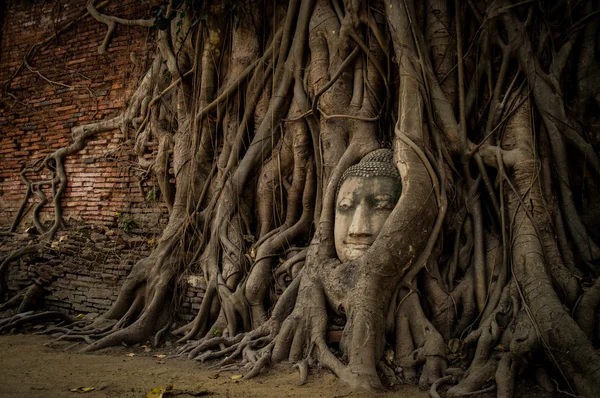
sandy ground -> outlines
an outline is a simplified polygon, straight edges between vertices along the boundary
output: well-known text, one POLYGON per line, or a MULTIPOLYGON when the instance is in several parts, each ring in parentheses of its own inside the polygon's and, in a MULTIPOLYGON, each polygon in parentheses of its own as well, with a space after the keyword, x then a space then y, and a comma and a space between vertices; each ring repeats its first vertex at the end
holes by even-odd
MULTIPOLYGON (((289 364, 282 364, 265 372, 254 379, 236 381, 231 379, 233 372, 221 373, 215 380, 215 371, 196 362, 181 358, 168 358, 160 359, 153 356, 166 353, 159 349, 145 352, 149 349, 120 347, 102 351, 96 354, 80 354, 64 350, 66 345, 52 342, 48 337, 32 335, 1 335, 0 340, 0 398, 77 397, 85 398, 116 397, 145 397, 152 389, 172 384, 174 389, 198 393, 202 391, 210 392, 212 397, 283 397, 287 398, 300 397, 357 397, 361 398, 372 397, 389 398, 393 397, 414 398, 428 397, 427 393, 419 390, 416 386, 404 386, 398 391, 375 394, 353 392, 331 374, 325 371, 311 372, 307 384, 297 387, 298 375, 289 364), (95 387, 92 391, 84 393, 70 392, 80 387, 95 387)), ((183 394, 177 396, 185 398, 192 395, 183 394)))

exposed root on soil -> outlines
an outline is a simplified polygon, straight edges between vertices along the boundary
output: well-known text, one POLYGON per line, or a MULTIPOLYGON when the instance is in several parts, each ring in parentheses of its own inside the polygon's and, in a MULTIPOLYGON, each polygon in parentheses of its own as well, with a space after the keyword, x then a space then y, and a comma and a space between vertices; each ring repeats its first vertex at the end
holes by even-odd
POLYGON ((10 317, 0 320, 0 334, 7 333, 11 333, 27 324, 31 324, 35 325, 50 321, 54 322, 58 321, 59 322, 73 323, 75 321, 70 317, 62 312, 54 311, 49 311, 38 313, 31 311, 26 312, 20 313, 10 317))

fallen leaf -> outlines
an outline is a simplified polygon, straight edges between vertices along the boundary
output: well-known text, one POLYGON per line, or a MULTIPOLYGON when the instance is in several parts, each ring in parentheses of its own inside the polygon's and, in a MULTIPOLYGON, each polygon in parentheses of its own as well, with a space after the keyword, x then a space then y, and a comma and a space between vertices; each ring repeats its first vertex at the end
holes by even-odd
POLYGON ((160 359, 163 358, 164 358, 168 355, 164 354, 157 354, 153 356, 160 359))
POLYGON ((95 387, 78 387, 80 388, 71 389, 71 392, 86 393, 95 390, 95 387))
POLYGON ((229 377, 233 380, 241 380, 243 377, 243 375, 234 375, 229 377))
POLYGON ((143 349, 149 348, 149 346, 147 345, 142 345, 138 348, 143 349))
POLYGON ((126 356, 131 357, 135 356, 135 353, 130 353, 126 354, 126 356))
POLYGON ((85 317, 85 314, 78 314, 76 318, 79 319, 81 319, 85 317))
POLYGON ((165 389, 164 389, 160 387, 157 387, 153 389, 146 395, 146 398, 162 398, 165 392, 166 392, 165 389))
POLYGON ((162 398, 165 396, 169 396, 173 388, 173 384, 168 384, 165 388, 159 387, 157 387, 151 390, 146 396, 146 398, 162 398))

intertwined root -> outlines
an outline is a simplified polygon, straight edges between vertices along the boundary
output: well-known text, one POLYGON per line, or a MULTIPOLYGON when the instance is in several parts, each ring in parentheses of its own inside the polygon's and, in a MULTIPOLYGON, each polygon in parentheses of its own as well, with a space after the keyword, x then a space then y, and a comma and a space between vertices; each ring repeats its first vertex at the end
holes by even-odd
POLYGON ((49 311, 37 313, 33 311, 28 311, 26 312, 20 313, 0 320, 0 334, 13 332, 27 325, 34 325, 34 326, 48 322, 57 322, 63 325, 73 324, 75 321, 70 317, 62 312, 54 311, 49 311))
POLYGON ((256 376, 263 369, 270 364, 279 326, 274 322, 269 322, 247 333, 239 333, 232 337, 218 337, 212 336, 197 340, 188 342, 178 350, 178 355, 185 355, 189 358, 202 362, 220 359, 214 366, 221 371, 232 370, 237 370, 245 372, 244 378, 248 379, 256 376))
MULTIPOLYGON (((600 303, 600 279, 579 299, 577 274, 592 275, 600 252, 578 213, 597 197, 592 176, 600 175, 600 163, 587 130, 595 120, 584 116, 589 105, 570 102, 577 90, 561 92, 564 68, 571 53, 594 61, 595 30, 584 34, 593 38, 580 49, 579 30, 590 21, 592 2, 571 9, 576 21, 540 24, 545 30, 535 31, 540 10, 548 21, 561 5, 546 11, 536 3, 521 2, 516 8, 506 0, 465 5, 460 12, 444 1, 429 1, 426 13, 418 1, 304 1, 276 2, 268 15, 259 6, 241 15, 235 26, 224 25, 225 8, 208 12, 197 35, 192 9, 169 10, 164 16, 185 39, 177 43, 169 30, 159 32, 159 53, 122 116, 73 129, 74 143, 42 161, 60 187, 54 196, 56 221, 49 231, 40 226, 34 209, 34 225, 49 237, 62 225, 61 197, 68 184, 63 163, 98 133, 134 127, 139 166, 155 172, 171 217, 158 249, 134 268, 111 311, 89 324, 68 322, 45 330, 63 340, 86 341, 88 351, 122 343, 138 343, 153 336, 156 345, 170 330, 173 319, 168 319, 174 282, 188 266, 201 268, 209 284, 196 320, 176 331, 184 344, 178 353, 199 361, 216 360, 219 368, 243 370, 250 379, 271 362, 294 361, 304 382, 309 365, 316 360, 354 388, 381 388, 381 378, 398 383, 397 368, 402 368, 402 380, 432 387, 432 397, 442 384, 455 383, 448 396, 474 395, 497 387, 499 396, 512 396, 516 373, 527 366, 528 354, 542 348, 558 369, 566 369, 565 384, 583 395, 600 395, 600 358, 590 342, 598 332, 596 311, 600 303), (332 243, 336 186, 345 170, 380 145, 381 139, 391 141, 403 183, 402 198, 367 256, 349 265, 338 263, 332 243), (327 325, 332 313, 348 316, 340 347, 346 358, 339 360, 326 344, 327 325), (451 350, 468 370, 446 369, 446 340, 458 341, 472 328, 477 328, 451 350), (268 295, 274 286, 284 291, 267 321, 274 300, 268 295), (386 339, 396 352, 382 362, 386 339), (580 121, 566 114, 571 105, 579 107, 580 121), (463 62, 475 67, 473 79, 466 77, 463 62), (462 15, 469 15, 469 29, 462 35, 462 15), (157 156, 150 156, 151 142, 159 142, 157 156), (580 195, 571 191, 580 181, 585 188, 580 195), (264 30, 254 24, 258 20, 270 20, 264 30), (316 230, 314 245, 302 247, 316 230), (300 286, 303 271, 313 279, 300 286), (461 41, 469 36, 469 51, 461 41), (453 234, 454 245, 443 242, 453 234)), ((57 313, 26 314, 0 321, 0 333, 55 317, 57 313)), ((599 90, 579 87, 591 100, 599 90)), ((578 78, 582 85, 594 86, 589 78, 578 78)), ((0 266, 0 274, 11 260, 7 257, 0 266)))
POLYGON ((321 354, 340 373, 344 373, 343 366, 331 353, 325 343, 325 337, 327 320, 324 303, 320 300, 311 301, 307 298, 315 299, 320 296, 324 299, 322 291, 315 287, 304 286, 301 294, 297 297, 300 290, 301 277, 290 284, 274 308, 272 316, 267 322, 247 333, 240 333, 233 336, 219 336, 209 335, 199 340, 188 341, 177 353, 202 362, 209 360, 220 360, 214 365, 221 370, 236 370, 245 372, 244 378, 248 379, 254 377, 270 364, 288 360, 295 362, 300 375, 300 383, 305 383, 308 372, 308 365, 321 354))

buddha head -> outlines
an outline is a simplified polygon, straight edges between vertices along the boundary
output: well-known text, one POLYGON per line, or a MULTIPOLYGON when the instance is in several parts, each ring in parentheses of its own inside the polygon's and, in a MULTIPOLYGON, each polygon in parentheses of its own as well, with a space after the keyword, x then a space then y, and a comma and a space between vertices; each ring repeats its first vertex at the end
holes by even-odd
POLYGON ((402 186, 400 176, 393 162, 393 151, 389 149, 380 149, 369 153, 357 164, 347 169, 340 180, 336 197, 335 208, 334 238, 337 255, 342 262, 350 261, 361 257, 374 242, 401 195, 402 186))

